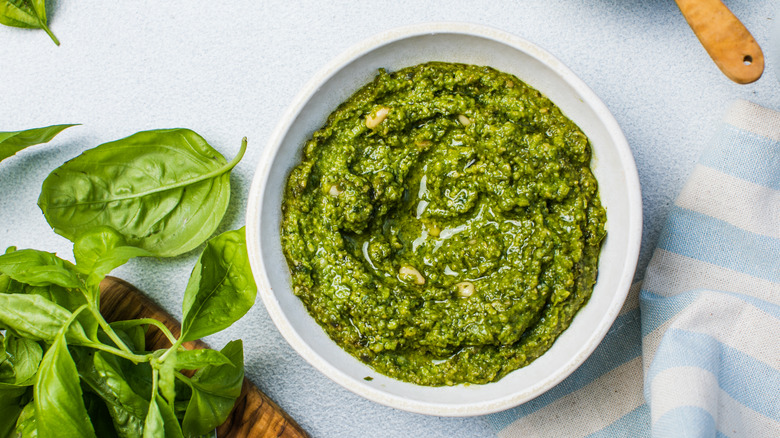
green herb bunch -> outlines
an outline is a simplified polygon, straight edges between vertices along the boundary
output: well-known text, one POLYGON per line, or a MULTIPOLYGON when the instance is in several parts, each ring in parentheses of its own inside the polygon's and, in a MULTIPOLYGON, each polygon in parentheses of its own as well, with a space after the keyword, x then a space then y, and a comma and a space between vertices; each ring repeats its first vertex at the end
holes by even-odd
MULTIPOLYGON (((230 341, 222 350, 186 350, 181 344, 223 330, 242 317, 254 303, 257 290, 248 262, 244 229, 225 232, 209 240, 195 266, 184 293, 182 331, 177 339, 161 322, 150 318, 108 323, 100 313, 100 283, 111 271, 137 256, 176 256, 199 246, 213 234, 224 215, 230 195, 229 173, 246 150, 246 138, 236 159, 228 162, 192 130, 178 129, 141 132, 127 138, 93 148, 53 171, 45 181, 38 204, 54 230, 72 241, 75 264, 42 250, 9 248, 0 258, 0 421, 0 437, 187 437, 211 434, 226 419, 240 393, 244 377, 242 341, 230 341), (145 331, 160 330, 173 344, 169 349, 146 351, 145 331)), ((34 144, 45 142, 69 125, 12 133, 0 133, 0 160, 34 144)))

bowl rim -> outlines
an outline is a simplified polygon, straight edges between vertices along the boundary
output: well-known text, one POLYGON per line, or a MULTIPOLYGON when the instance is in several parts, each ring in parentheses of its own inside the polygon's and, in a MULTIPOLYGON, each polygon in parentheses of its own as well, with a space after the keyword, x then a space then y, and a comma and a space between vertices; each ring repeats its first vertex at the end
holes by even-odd
POLYGON ((383 405, 415 413, 442 416, 473 416, 499 412, 519 405, 541 395, 565 379, 587 359, 601 342, 619 314, 628 294, 638 261, 642 232, 642 204, 640 184, 633 155, 622 131, 611 112, 596 94, 571 70, 549 52, 525 39, 492 27, 462 22, 432 22, 398 27, 382 32, 353 45, 319 70, 304 86, 284 112, 269 138, 259 161, 250 187, 246 215, 246 237, 250 263, 264 305, 276 327, 293 349, 306 361, 339 385, 363 397, 383 405), (261 213, 272 164, 289 130, 307 103, 325 83, 344 67, 364 55, 383 46, 408 38, 436 34, 449 34, 481 37, 512 47, 536 59, 560 75, 583 99, 592 109, 613 141, 628 184, 629 224, 626 258, 623 264, 617 290, 606 312, 582 349, 557 371, 542 382, 526 390, 496 399, 455 405, 415 400, 381 391, 372 387, 358 384, 349 376, 316 353, 298 334, 281 308, 270 282, 261 250, 262 224, 261 213))

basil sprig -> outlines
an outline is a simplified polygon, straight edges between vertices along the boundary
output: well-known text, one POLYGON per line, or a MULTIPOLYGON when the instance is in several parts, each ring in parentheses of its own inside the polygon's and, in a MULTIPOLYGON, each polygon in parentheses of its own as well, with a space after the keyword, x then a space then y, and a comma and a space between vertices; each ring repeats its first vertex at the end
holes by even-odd
POLYGON ((180 437, 208 435, 227 418, 240 393, 244 375, 242 341, 231 341, 221 350, 185 350, 182 343, 223 330, 241 318, 253 306, 257 291, 248 260, 244 229, 228 231, 208 240, 184 293, 182 334, 177 339, 161 322, 149 318, 108 323, 100 313, 99 283, 113 270, 134 257, 172 255, 191 249, 206 241, 221 220, 229 198, 229 173, 247 148, 245 139, 238 157, 229 163, 193 131, 179 130, 147 131, 85 152, 50 175, 41 195, 43 212, 74 241, 74 264, 42 250, 9 248, 0 260, 0 437, 180 437), (75 186, 89 184, 97 203, 88 208, 64 201, 66 194, 83 193, 75 186), (171 348, 148 351, 144 334, 149 330, 160 330, 172 344, 171 348), (144 173, 157 175, 153 182, 137 180, 144 173), (158 209, 162 203, 170 218, 162 218, 158 209), (147 226, 155 233, 135 233, 147 226), (126 194, 125 200, 106 198, 126 194), (96 219, 86 220, 89 211, 96 219), (99 214, 106 208, 111 214, 99 214))
MULTIPOLYGON (((254 304, 257 290, 249 267, 243 228, 221 234, 208 242, 185 293, 184 302, 192 305, 185 311, 188 330, 178 340, 158 322, 152 320, 126 321, 110 325, 100 314, 95 285, 76 263, 70 269, 80 283, 75 287, 62 289, 62 267, 70 263, 55 257, 40 257, 32 250, 13 251, 0 257, 0 282, 9 285, 0 295, 0 325, 5 331, 0 369, 0 406, 5 406, 14 418, 12 429, 20 433, 33 427, 40 436, 95 436, 91 412, 108 412, 118 436, 195 436, 206 434, 225 421, 239 394, 244 375, 241 340, 228 343, 222 351, 189 351, 182 347, 186 334, 204 333, 203 328, 214 321, 213 309, 222 305, 216 327, 207 331, 213 333, 241 318, 254 304), (153 324, 168 336, 173 345, 167 349, 146 352, 143 342, 144 327, 153 324), (19 253, 27 254, 25 266, 35 268, 34 285, 25 282, 34 277, 18 275, 19 253), (93 394, 90 404, 102 403, 104 407, 87 409, 82 388, 93 394), (97 329, 90 335, 79 320, 87 317, 97 329), (32 416, 19 416, 29 402, 35 406, 32 416), (61 290, 61 294, 38 293, 45 287, 61 290), (198 370, 189 378, 182 370, 198 370), (52 272, 48 284, 42 272, 52 272)), ((110 258, 112 247, 103 252, 110 258)))

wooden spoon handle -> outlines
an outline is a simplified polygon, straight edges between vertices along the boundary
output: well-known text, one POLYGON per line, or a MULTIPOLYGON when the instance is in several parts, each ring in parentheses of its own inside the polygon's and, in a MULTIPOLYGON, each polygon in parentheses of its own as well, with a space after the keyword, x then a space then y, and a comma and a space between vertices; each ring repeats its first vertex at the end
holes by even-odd
POLYGON ((761 49, 751 34, 733 13, 719 0, 676 0, 679 8, 694 32, 715 63, 726 76, 735 82, 742 84, 752 83, 761 77, 764 69, 764 57, 761 49))

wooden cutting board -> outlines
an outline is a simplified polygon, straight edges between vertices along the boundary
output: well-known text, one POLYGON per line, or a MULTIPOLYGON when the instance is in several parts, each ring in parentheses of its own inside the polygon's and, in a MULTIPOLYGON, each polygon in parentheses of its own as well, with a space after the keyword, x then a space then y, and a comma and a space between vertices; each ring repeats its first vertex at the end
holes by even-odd
MULTIPOLYGON (((286 438, 305 438, 309 435, 285 412, 262 392, 249 380, 245 378, 241 393, 230 416, 217 430, 217 437, 286 438)), ((109 322, 141 318, 154 318, 164 323, 177 338, 180 333, 180 324, 170 315, 130 284, 116 277, 106 277, 101 284, 101 294, 100 311, 109 322)), ((170 347, 170 341, 158 330, 152 329, 147 332, 146 339, 147 348, 151 350, 170 347)), ((184 342, 184 347, 192 349, 208 347, 203 341, 184 342)))

